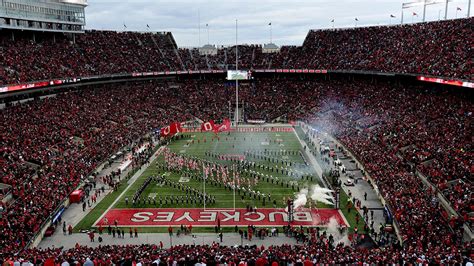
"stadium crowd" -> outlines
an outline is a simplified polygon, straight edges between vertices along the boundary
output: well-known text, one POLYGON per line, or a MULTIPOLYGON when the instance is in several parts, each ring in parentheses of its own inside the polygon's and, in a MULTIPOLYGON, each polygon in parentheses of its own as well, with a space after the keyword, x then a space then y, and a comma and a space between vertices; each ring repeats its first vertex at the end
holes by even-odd
POLYGON ((11 84, 57 78, 70 78, 111 74, 154 71, 180 70, 181 66, 175 54, 169 33, 149 33, 98 31, 93 30, 77 36, 74 43, 69 39, 61 35, 52 36, 47 34, 43 35, 37 34, 34 41, 28 33, 15 32, 15 38, 9 33, 0 34, 0 84, 11 84))
MULTIPOLYGON (((240 97, 244 103, 245 119, 262 119, 268 121, 304 120, 316 128, 334 136, 355 154, 373 179, 392 210, 400 227, 404 242, 403 249, 391 245, 384 249, 362 250, 340 246, 330 247, 323 241, 291 248, 287 246, 262 248, 256 247, 179 246, 164 250, 154 245, 88 248, 79 246, 70 250, 25 250, 20 256, 36 263, 54 257, 59 261, 109 260, 115 263, 136 261, 166 263, 176 261, 182 264, 205 260, 209 265, 217 262, 258 264, 295 262, 349 263, 362 261, 372 263, 461 263, 471 245, 461 243, 463 223, 472 223, 472 150, 472 93, 401 85, 384 82, 333 80, 329 81, 282 78, 278 80, 261 78, 241 85, 240 97), (450 218, 434 196, 439 190, 459 214, 458 218, 450 218), (426 187, 417 176, 423 174, 436 188, 426 187)), ((71 192, 114 152, 139 140, 143 135, 172 122, 199 119, 205 120, 225 118, 234 93, 225 84, 212 80, 189 81, 180 82, 141 82, 90 87, 16 105, 0 110, 0 182, 11 185, 14 200, 5 206, 0 221, 0 253, 13 260, 19 259, 14 254, 23 249, 53 212, 71 192)), ((310 31, 302 47, 284 46, 278 54, 263 54, 262 47, 255 45, 239 46, 239 64, 245 68, 313 68, 363 70, 406 73, 420 73, 468 79, 473 78, 472 49, 467 45, 472 37, 472 18, 401 26, 310 31)), ((0 34, 0 85, 53 78, 182 69, 226 69, 235 63, 235 47, 220 49, 216 56, 203 56, 195 49, 176 49, 170 34, 92 31, 76 37, 76 44, 65 37, 37 36, 34 42, 25 34, 18 34, 13 41, 11 36, 0 34)))
MULTIPOLYGON (((459 260, 463 224, 472 207, 472 184, 469 178, 473 158, 471 136, 472 103, 468 92, 406 86, 381 82, 333 80, 303 80, 290 78, 277 80, 261 78, 242 86, 241 97, 245 103, 246 117, 258 117, 269 121, 283 117, 287 120, 303 119, 316 128, 329 132, 356 154, 378 186, 400 226, 404 241, 404 252, 387 254, 385 250, 360 252, 339 248, 341 258, 348 262, 360 255, 366 261, 380 255, 387 261, 396 260, 403 254, 408 258, 414 254, 433 260, 449 252, 449 258, 459 260), (420 171, 448 197, 461 215, 459 219, 450 219, 435 199, 434 191, 424 186, 414 172, 420 171), (449 180, 456 182, 453 186, 445 185, 449 180)), ((229 100, 234 96, 224 89, 225 85, 212 80, 200 81, 191 80, 179 83, 147 82, 91 87, 17 105, 3 109, 1 113, 2 147, 1 174, 2 182, 12 185, 14 201, 6 210, 1 220, 0 246, 3 254, 10 254, 22 249, 58 205, 82 180, 112 153, 140 138, 144 134, 169 123, 199 118, 203 120, 225 117, 229 100)), ((26 252, 45 254, 58 251, 33 251, 26 252)), ((65 253, 80 253, 83 248, 65 253)), ((125 252, 136 247, 122 247, 125 252)), ((317 252, 311 256, 324 256, 317 252)), ((90 252, 100 252, 100 248, 90 252)))
POLYGON ((25 245, 51 213, 77 186, 85 178, 110 155, 125 146, 139 140, 142 136, 163 124, 174 120, 183 121, 192 118, 184 112, 169 109, 171 102, 179 102, 179 98, 173 98, 171 89, 165 89, 153 83, 136 85, 132 84, 114 88, 114 93, 109 94, 110 87, 88 89, 60 94, 55 97, 20 104, 2 110, 0 126, 3 133, 1 138, 1 182, 12 186, 13 203, 5 208, 1 220, 2 233, 0 237, 1 250, 5 252, 19 249, 25 245), (157 100, 161 101, 162 110, 157 110, 157 100), (134 86, 134 90, 130 91, 129 86, 134 86))
POLYGON ((466 43, 472 42, 473 36, 472 24, 474 20, 472 17, 465 19, 397 26, 357 27, 349 29, 321 30, 310 31, 301 48, 298 64, 307 68, 314 68, 336 70, 362 70, 401 73, 418 73, 473 80, 474 66, 472 60, 468 60, 473 54, 471 47, 466 47, 466 43))
MULTIPOLYGON (((436 191, 442 192, 460 215, 460 222, 473 222, 469 214, 472 210, 472 183, 470 179, 473 161, 471 136, 473 108, 469 92, 452 92, 431 88, 398 86, 387 83, 363 83, 343 81, 319 82, 304 80, 297 81, 291 80, 274 82, 268 79, 259 79, 243 94, 248 106, 246 113, 252 118, 260 118, 270 121, 283 117, 287 120, 303 119, 316 127, 328 132, 342 141, 344 145, 358 154, 370 172, 381 173, 391 182, 394 174, 415 172, 417 170, 436 186, 436 191)), ((422 188, 418 178, 407 177, 407 183, 416 182, 422 188)))
POLYGON ((391 264, 403 265, 408 264, 464 264, 469 261, 469 249, 464 249, 457 251, 442 250, 429 256, 421 256, 416 252, 402 252, 394 247, 369 250, 365 249, 355 250, 340 244, 332 245, 327 244, 327 238, 322 238, 309 244, 294 246, 290 245, 272 246, 241 246, 235 247, 223 246, 216 244, 200 246, 186 245, 163 249, 158 245, 140 245, 112 246, 106 245, 95 248, 79 245, 69 251, 58 248, 43 250, 33 249, 24 254, 3 260, 8 263, 19 262, 29 262, 35 265, 65 265, 64 262, 74 265, 134 265, 140 263, 144 265, 252 265, 260 266, 271 265, 302 265, 363 263, 384 265, 391 264), (93 264, 84 264, 89 260, 93 264))
MULTIPOLYGON (((301 47, 283 46, 279 53, 264 53, 261 45, 238 45, 239 67, 243 69, 310 68, 336 70, 356 70, 424 74, 472 80, 474 75, 472 57, 472 48, 465 43, 471 43, 473 36, 472 30, 473 18, 471 18, 397 26, 366 27, 346 29, 313 30, 309 32, 301 47)), ((30 33, 0 33, 0 85, 57 78, 71 78, 100 75, 139 72, 179 70, 198 70, 231 69, 235 68, 236 46, 219 48, 216 55, 201 55, 198 49, 177 48, 171 33, 150 33, 99 31, 94 30, 75 36, 75 41, 62 35, 36 34, 33 40, 30 33)))

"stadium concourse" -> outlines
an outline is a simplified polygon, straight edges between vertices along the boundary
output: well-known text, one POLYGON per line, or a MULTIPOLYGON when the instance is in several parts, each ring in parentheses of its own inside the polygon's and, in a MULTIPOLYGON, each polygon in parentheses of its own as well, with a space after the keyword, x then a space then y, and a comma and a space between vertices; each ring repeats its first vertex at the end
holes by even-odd
MULTIPOLYGON (((464 264, 472 260, 472 240, 463 241, 465 230, 472 228, 472 132, 473 92, 467 89, 406 83, 387 79, 342 77, 318 78, 279 75, 258 77, 242 86, 240 96, 245 105, 244 120, 262 119, 269 122, 278 119, 303 121, 316 131, 306 131, 306 142, 315 141, 313 154, 317 155, 319 134, 329 134, 354 155, 374 182, 392 214, 403 242, 378 243, 376 248, 364 249, 331 242, 327 234, 313 239, 308 232, 293 228, 290 235, 302 235, 305 241, 295 246, 277 242, 253 246, 183 245, 162 248, 159 243, 126 245, 80 246, 37 249, 29 245, 41 228, 65 198, 101 164, 125 146, 137 147, 148 141, 146 134, 177 121, 208 120, 226 117, 233 94, 222 80, 210 76, 205 79, 136 81, 113 84, 90 85, 41 99, 9 105, 1 110, 0 128, 1 134, 1 182, 11 186, 12 200, 2 204, 0 246, 0 259, 8 264, 21 261, 50 265, 65 262, 83 264, 90 258, 97 265, 142 263, 171 264, 219 263, 259 265, 297 263, 375 263, 379 264, 398 263, 464 264), (454 213, 448 213, 437 196, 443 196, 454 213)), ((437 75, 473 81, 472 49, 465 44, 472 43, 473 18, 399 26, 310 31, 302 47, 283 47, 279 53, 269 55, 261 53, 260 46, 239 46, 239 58, 244 68, 319 68, 437 75)), ((53 39, 47 34, 37 36, 35 43, 25 34, 20 34, 13 40, 6 34, 0 33, 0 84, 19 83, 43 79, 165 70, 206 69, 224 69, 235 61, 234 48, 221 49, 216 56, 200 56, 197 50, 177 49, 172 44, 170 34, 92 31, 78 37, 73 44, 65 37, 53 39)), ((116 189, 115 179, 121 173, 109 172, 104 180, 108 189, 116 189)), ((145 164, 148 158, 137 156, 133 165, 145 164)), ((91 193, 86 200, 96 195, 91 193)))

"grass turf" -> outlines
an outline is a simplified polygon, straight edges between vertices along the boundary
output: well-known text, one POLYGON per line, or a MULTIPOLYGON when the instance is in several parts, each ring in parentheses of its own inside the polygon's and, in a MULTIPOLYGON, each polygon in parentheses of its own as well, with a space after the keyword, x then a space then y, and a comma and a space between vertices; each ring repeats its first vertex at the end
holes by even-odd
MULTIPOLYGON (((212 133, 186 133, 179 139, 174 141, 168 146, 173 152, 189 157, 193 157, 215 162, 221 164, 230 165, 233 163, 206 155, 206 151, 218 154, 240 155, 247 151, 265 151, 275 153, 267 157, 283 159, 295 163, 302 164, 305 160, 301 154, 302 147, 294 132, 235 132, 219 134, 219 139, 212 133), (298 152, 281 155, 283 151, 296 151, 298 152)), ((293 188, 284 184, 283 186, 264 181, 260 181, 253 189, 266 194, 271 193, 272 197, 271 202, 266 201, 264 206, 262 200, 256 200, 247 196, 243 199, 236 193, 235 207, 244 209, 247 205, 260 207, 273 207, 273 199, 276 203, 276 207, 284 207, 286 203, 285 198, 294 196, 298 191, 297 187, 293 188)), ((164 203, 160 205, 158 197, 186 195, 182 191, 166 185, 162 186, 152 182, 141 195, 146 197, 151 194, 157 197, 156 204, 141 203, 136 205, 135 208, 157 208, 161 207, 168 208, 200 208, 204 205, 197 203, 164 203)), ((166 174, 169 180, 178 183, 182 174, 174 172, 165 172, 159 169, 156 164, 163 163, 164 159, 162 155, 156 159, 130 187, 112 208, 131 208, 131 201, 128 205, 124 202, 126 197, 131 199, 136 190, 141 186, 148 176, 153 175, 166 174)), ((108 208, 127 186, 125 182, 116 191, 110 194, 95 207, 75 228, 76 232, 82 229, 88 229, 108 208)), ((207 208, 232 208, 234 203, 233 192, 218 186, 206 184, 206 193, 216 197, 216 204, 207 204, 207 208)), ((274 162, 270 159, 247 157, 248 160, 267 167, 283 166, 282 162, 274 162)), ((262 169, 255 170, 263 174, 275 176, 282 180, 289 181, 296 178, 262 169)), ((349 223, 352 231, 355 225, 355 211, 348 213, 344 207, 342 211, 349 223)), ((322 183, 314 176, 312 180, 297 180, 300 187, 308 186, 322 183)), ((188 182, 182 184, 203 191, 203 182, 192 179, 188 182)), ((140 232, 167 232, 166 228, 154 227, 139 228, 140 232)), ((307 174, 311 173, 311 167, 293 167, 294 170, 307 174)), ((341 197, 341 206, 346 206, 347 196, 342 190, 341 197)), ((202 232, 214 232, 213 228, 200 228, 195 231, 202 232)), ((318 202, 317 208, 326 208, 333 207, 318 202)), ((363 227, 362 220, 359 224, 359 233, 363 227)), ((226 231, 233 231, 233 228, 226 228, 226 231)))

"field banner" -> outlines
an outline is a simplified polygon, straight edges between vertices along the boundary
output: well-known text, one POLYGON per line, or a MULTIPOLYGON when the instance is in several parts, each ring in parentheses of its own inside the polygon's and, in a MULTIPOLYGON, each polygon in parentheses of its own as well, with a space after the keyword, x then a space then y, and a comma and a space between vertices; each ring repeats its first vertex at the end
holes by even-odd
POLYGON ((160 136, 163 137, 171 137, 175 135, 177 133, 182 131, 180 123, 173 123, 167 127, 161 128, 160 132, 160 136))
MULTIPOLYGON (((288 215, 284 209, 270 208, 261 208, 254 212, 250 212, 245 209, 210 209, 188 208, 140 208, 138 209, 114 209, 110 210, 93 225, 95 226, 113 224, 116 220, 119 227, 162 227, 186 225, 192 225, 198 227, 214 227, 219 219, 221 226, 228 227, 253 225, 258 226, 281 226, 288 225, 288 215)), ((330 219, 334 218, 341 227, 348 227, 347 221, 339 210, 335 209, 302 209, 294 212, 294 220, 291 225, 298 226, 323 226, 327 225, 330 219)))
POLYGON ((211 131, 215 131, 215 128, 216 126, 213 120, 211 120, 207 122, 203 122, 201 125, 201 131, 204 132, 211 131))
MULTIPOLYGON (((293 132, 295 128, 289 127, 240 127, 237 129, 233 128, 225 129, 221 126, 225 125, 223 124, 219 125, 215 126, 220 130, 217 132, 224 132, 228 131, 233 132, 293 132)), ((183 128, 178 132, 189 133, 197 133, 202 132, 200 128, 183 128)), ((230 124, 230 119, 229 122, 230 124)))
POLYGON ((227 118, 225 119, 224 119, 222 124, 220 125, 216 125, 216 127, 215 131, 218 132, 226 132, 231 131, 231 121, 227 118))

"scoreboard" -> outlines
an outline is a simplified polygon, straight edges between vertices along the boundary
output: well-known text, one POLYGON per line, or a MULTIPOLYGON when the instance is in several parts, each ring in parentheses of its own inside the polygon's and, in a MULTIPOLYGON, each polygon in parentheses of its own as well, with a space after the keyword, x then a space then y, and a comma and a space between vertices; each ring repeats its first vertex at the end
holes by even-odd
POLYGON ((228 70, 227 73, 227 80, 248 80, 250 76, 250 75, 249 71, 233 70, 228 70))

